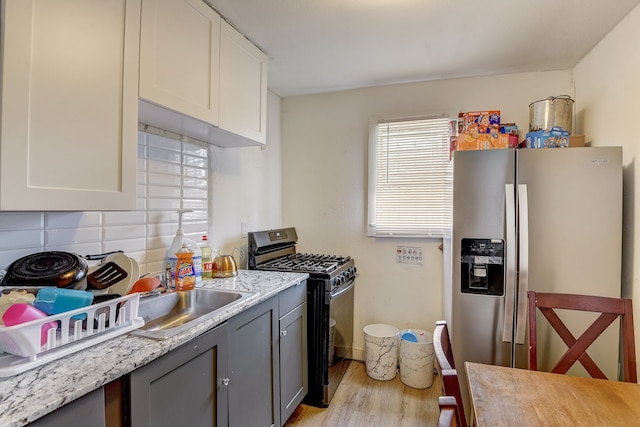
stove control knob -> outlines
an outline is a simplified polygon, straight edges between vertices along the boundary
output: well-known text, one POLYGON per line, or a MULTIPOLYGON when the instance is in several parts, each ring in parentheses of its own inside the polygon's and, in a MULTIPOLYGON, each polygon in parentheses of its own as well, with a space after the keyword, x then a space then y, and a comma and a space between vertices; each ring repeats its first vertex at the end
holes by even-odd
POLYGON ((354 276, 354 272, 352 267, 345 272, 346 277, 349 279, 353 278, 354 276))

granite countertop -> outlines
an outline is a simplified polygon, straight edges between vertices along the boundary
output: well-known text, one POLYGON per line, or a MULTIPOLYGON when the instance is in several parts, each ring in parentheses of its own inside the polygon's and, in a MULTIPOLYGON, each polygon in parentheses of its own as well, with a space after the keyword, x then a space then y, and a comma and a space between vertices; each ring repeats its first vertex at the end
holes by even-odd
POLYGON ((238 313, 269 298, 307 278, 309 274, 303 273, 271 272, 252 270, 240 270, 237 277, 204 281, 202 287, 254 292, 259 292, 258 297, 249 299, 245 304, 240 304, 220 313, 220 315, 205 321, 186 331, 171 338, 161 341, 126 334, 112 339, 11 377, 0 378, 0 427, 14 427, 23 426, 96 389, 150 362, 218 325, 238 313))

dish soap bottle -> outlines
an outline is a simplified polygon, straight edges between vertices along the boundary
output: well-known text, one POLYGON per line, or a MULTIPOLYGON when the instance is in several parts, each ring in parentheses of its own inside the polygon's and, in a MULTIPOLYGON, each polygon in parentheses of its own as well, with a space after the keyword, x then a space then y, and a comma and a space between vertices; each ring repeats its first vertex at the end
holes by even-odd
POLYGON ((182 291, 191 290, 195 288, 196 279, 194 270, 193 259, 193 253, 189 248, 187 243, 183 243, 181 249, 176 254, 177 260, 175 274, 175 291, 182 291))
POLYGON ((208 243, 208 238, 206 234, 202 238, 201 250, 202 258, 202 279, 204 280, 213 279, 213 266, 212 249, 208 243))
POLYGON ((194 241, 186 237, 183 238, 183 243, 186 243, 189 249, 193 254, 193 265, 195 280, 195 284, 201 284, 202 280, 202 262, 201 249, 199 245, 194 241))
POLYGON ((184 232, 182 226, 184 212, 192 212, 192 209, 179 209, 177 211, 179 218, 179 225, 172 243, 167 252, 167 262, 171 267, 171 280, 175 285, 176 277, 175 275, 177 259, 176 253, 180 251, 183 243, 186 243, 190 251, 193 253, 192 260, 196 283, 200 283, 202 280, 202 263, 201 250, 198 244, 184 236, 184 232))

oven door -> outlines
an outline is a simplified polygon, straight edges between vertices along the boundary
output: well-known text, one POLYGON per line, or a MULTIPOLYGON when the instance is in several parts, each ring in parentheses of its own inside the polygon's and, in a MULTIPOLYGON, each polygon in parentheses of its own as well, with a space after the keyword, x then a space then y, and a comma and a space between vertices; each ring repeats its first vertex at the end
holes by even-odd
POLYGON ((355 279, 352 279, 330 292, 327 291, 329 303, 328 334, 326 354, 327 354, 328 376, 324 392, 324 405, 328 404, 351 361, 352 357, 353 335, 353 320, 355 279))

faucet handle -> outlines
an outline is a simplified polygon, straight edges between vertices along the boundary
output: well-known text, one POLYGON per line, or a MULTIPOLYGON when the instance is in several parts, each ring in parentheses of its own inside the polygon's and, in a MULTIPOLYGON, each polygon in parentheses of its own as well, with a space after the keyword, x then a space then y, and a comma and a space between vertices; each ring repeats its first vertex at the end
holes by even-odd
POLYGON ((167 263, 166 268, 164 274, 163 281, 162 285, 163 285, 167 292, 171 292, 173 289, 171 275, 171 265, 167 263))

